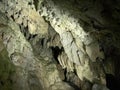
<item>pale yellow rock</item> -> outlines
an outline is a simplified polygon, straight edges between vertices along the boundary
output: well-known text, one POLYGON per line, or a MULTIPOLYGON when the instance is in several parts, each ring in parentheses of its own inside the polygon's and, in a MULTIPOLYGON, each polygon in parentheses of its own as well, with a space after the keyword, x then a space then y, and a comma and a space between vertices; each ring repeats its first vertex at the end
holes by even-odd
POLYGON ((30 34, 35 34, 37 28, 35 24, 31 22, 28 22, 28 27, 30 34))
POLYGON ((95 62, 97 58, 105 59, 104 58, 104 53, 101 51, 100 50, 99 44, 96 42, 91 44, 87 46, 86 47, 86 51, 88 55, 93 62, 95 62))
POLYGON ((30 22, 29 20, 28 26, 29 28, 29 32, 32 34, 42 34, 43 35, 47 33, 48 31, 47 32, 48 28, 48 25, 44 20, 39 14, 39 13, 34 10, 29 10, 29 17, 28 15, 30 22))
POLYGON ((94 76, 92 70, 90 68, 89 62, 87 60, 84 65, 85 66, 76 65, 75 67, 78 77, 82 80, 85 78, 90 81, 92 82, 94 78, 94 76))
POLYGON ((63 53, 58 56, 58 60, 63 69, 65 69, 66 68, 68 72, 72 72, 71 71, 73 72, 74 70, 74 66, 73 62, 70 61, 65 53, 63 53))

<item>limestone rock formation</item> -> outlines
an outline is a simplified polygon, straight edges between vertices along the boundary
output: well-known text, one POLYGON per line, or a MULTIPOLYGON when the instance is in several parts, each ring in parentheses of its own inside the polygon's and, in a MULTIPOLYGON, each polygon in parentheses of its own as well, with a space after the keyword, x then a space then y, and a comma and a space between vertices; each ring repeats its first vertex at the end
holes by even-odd
POLYGON ((120 18, 120 2, 117 0, 113 1, 113 0, 60 0, 0 0, 0 62, 0 90, 110 90, 114 90, 120 86, 120 77, 120 69, 118 69, 120 63, 119 59, 120 53, 120 34, 119 30, 120 18), (115 87, 110 83, 115 82, 116 83, 115 87))

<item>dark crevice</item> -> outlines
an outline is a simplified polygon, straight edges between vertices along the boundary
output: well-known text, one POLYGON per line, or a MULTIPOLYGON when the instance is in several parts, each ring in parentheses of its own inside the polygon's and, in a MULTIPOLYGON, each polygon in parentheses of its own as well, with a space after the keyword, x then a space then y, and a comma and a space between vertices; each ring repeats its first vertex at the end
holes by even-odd
POLYGON ((120 79, 118 78, 117 78, 111 74, 106 74, 107 87, 111 90, 120 90, 120 79))
POLYGON ((38 2, 38 0, 32 0, 35 2, 33 3, 37 12, 38 9, 39 0, 38 2))
POLYGON ((15 21, 14 17, 15 16, 11 15, 12 20, 15 21))
POLYGON ((61 49, 57 46, 55 47, 50 47, 52 50, 53 56, 55 60, 59 63, 58 60, 58 54, 59 56, 62 52, 63 50, 64 52, 63 46, 61 49))
POLYGON ((64 81, 68 80, 67 79, 67 75, 66 77, 67 71, 67 69, 65 69, 64 72, 65 77, 64 81))
POLYGON ((28 5, 32 5, 32 2, 28 2, 28 5))
POLYGON ((2 81, 0 81, 0 84, 3 85, 4 85, 4 82, 2 81))
POLYGON ((42 38, 41 41, 41 45, 44 46, 44 38, 42 38))

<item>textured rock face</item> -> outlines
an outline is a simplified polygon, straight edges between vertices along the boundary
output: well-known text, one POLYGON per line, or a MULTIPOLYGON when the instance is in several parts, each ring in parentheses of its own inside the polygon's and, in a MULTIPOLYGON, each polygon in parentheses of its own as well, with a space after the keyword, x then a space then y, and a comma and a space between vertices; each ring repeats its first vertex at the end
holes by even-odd
MULTIPOLYGON (((76 13, 81 15, 81 12, 77 11, 78 9, 79 8, 75 8, 76 11, 75 14, 72 14, 74 7, 67 7, 72 5, 72 0, 71 2, 69 1, 62 2, 58 0, 59 1, 52 0, 46 1, 48 0, 44 1, 40 8, 40 11, 41 15, 46 17, 46 20, 48 20, 54 28, 59 34, 61 39, 61 42, 68 57, 68 62, 70 61, 73 63, 75 63, 75 67, 72 68, 75 69, 76 69, 78 75, 81 80, 83 80, 83 78, 87 78, 89 80, 93 82, 95 80, 96 82, 96 80, 100 81, 100 82, 105 84, 105 82, 102 82, 101 78, 104 79, 105 77, 104 73, 101 67, 99 67, 99 64, 100 63, 96 63, 97 65, 93 68, 94 61, 95 62, 99 61, 103 59, 104 59, 104 55, 103 51, 100 50, 100 47, 97 40, 93 35, 93 38, 90 34, 90 32, 94 30, 91 29, 91 31, 85 32, 86 31, 82 28, 80 23, 78 23, 79 21, 78 16, 75 17, 76 13), (94 68, 99 68, 96 72, 94 69, 94 68), (100 71, 101 75, 97 75, 100 71), (70 9, 70 11, 66 11, 69 9, 70 9), (66 5, 63 5, 64 4, 66 5)), ((67 62, 64 60, 62 60, 62 62, 67 62)))
MULTIPOLYGON (((15 2, 10 1, 6 2, 3 3, 6 3, 1 5, 3 5, 3 8, 5 4, 6 6, 6 8, 12 8, 12 9, 10 12, 9 9, 6 9, 6 11, 2 11, 3 9, 0 10, 3 12, 7 12, 7 17, 5 16, 6 15, 1 13, 1 20, 0 18, 1 23, 1 27, 0 29, 3 41, 3 42, 5 45, 9 54, 8 56, 12 59, 11 60, 16 67, 16 71, 14 76, 13 77, 12 81, 17 83, 13 83, 14 87, 12 88, 15 90, 46 90, 52 86, 53 86, 53 90, 55 86, 57 89, 57 85, 55 85, 55 83, 59 83, 58 87, 59 85, 61 88, 61 85, 65 87, 64 88, 60 90, 68 89, 67 88, 72 90, 72 86, 71 88, 68 84, 63 85, 61 80, 59 76, 57 68, 54 62, 52 62, 53 60, 52 52, 49 51, 49 49, 45 48, 47 50, 41 53, 40 54, 42 55, 39 55, 40 49, 42 50, 39 45, 40 41, 42 39, 38 38, 37 37, 35 41, 34 39, 32 45, 36 44, 35 49, 37 50, 33 55, 33 50, 31 45, 30 44, 26 39, 30 39, 29 40, 32 38, 32 34, 35 35, 36 33, 43 36, 49 32, 47 30, 48 26, 38 13, 34 10, 28 9, 32 11, 34 15, 32 17, 31 13, 26 11, 28 10, 26 9, 25 8, 26 12, 22 12, 21 10, 21 14, 18 14, 19 18, 15 18, 14 13, 18 12, 20 8, 20 7, 13 8, 14 6, 7 6, 6 4, 11 3, 9 4, 14 4, 15 2), (30 20, 33 25, 33 26, 28 26, 30 25, 27 19, 27 18, 30 20), (15 21, 20 18, 19 17, 20 17, 23 19, 19 22, 15 21), (38 24, 41 29, 34 29, 39 27, 35 26, 34 25, 36 25, 38 24), (11 11, 13 11, 13 13, 14 14, 9 15, 11 11), (43 30, 42 32, 40 31, 37 32, 36 30, 43 30), (28 18, 28 16, 29 15, 31 15, 31 17, 28 18), (29 29, 25 29, 27 26, 28 28, 29 29), (15 10, 17 11, 15 12, 14 12, 15 10), (29 32, 26 31, 28 30, 29 32), (25 17, 26 15, 27 17, 25 17), (38 20, 37 18, 38 16, 38 20), (24 19, 26 20, 23 20, 24 19), (32 19, 34 20, 31 20, 32 19), (17 23, 19 24, 16 24, 17 23), (24 33, 21 33, 22 32, 24 33)), ((26 2, 22 3, 22 1, 18 1, 16 0, 16 3, 23 4, 24 5, 19 5, 23 8, 21 9, 25 9, 21 6, 27 5, 25 4, 29 2, 26 2)), ((32 40, 31 41, 32 43, 32 40)))
POLYGON ((9 59, 7 51, 1 39, 0 37, 0 63, 1 61, 0 66, 0 89, 3 90, 12 90, 13 85, 10 80, 10 79, 12 76, 14 72, 14 68, 15 69, 13 64, 10 62, 10 57, 9 59))
POLYGON ((96 84, 94 85, 93 86, 92 90, 110 90, 108 89, 104 86, 100 85, 102 86, 96 84))
MULTIPOLYGON (((0 55, 4 55, 9 58, 5 60, 9 62, 4 62, 4 56, 0 56, 3 58, 1 61, 2 62, 10 64, 11 69, 6 69, 7 76, 4 78, 8 79, 1 79, 4 75, 1 74, 2 70, 0 73, 0 82, 4 81, 5 85, 0 84, 0 88, 6 88, 6 83, 8 80, 8 89, 10 85, 12 85, 11 89, 14 90, 66 90, 110 90, 105 86, 109 84, 106 74, 111 74, 118 78, 120 74, 120 70, 116 68, 119 66, 119 58, 118 60, 120 50, 119 45, 120 45, 119 40, 119 34, 120 36, 119 29, 119 9, 120 11, 119 2, 116 0, 113 4, 113 1, 107 2, 109 1, 95 0, 62 0, 0 0, 0 33, 1 37, 0 46, 0 55), (5 47, 7 49, 6 53, 3 52, 5 47), (8 72, 12 72, 12 76, 8 72)), ((4 66, 1 65, 2 69, 4 66)))

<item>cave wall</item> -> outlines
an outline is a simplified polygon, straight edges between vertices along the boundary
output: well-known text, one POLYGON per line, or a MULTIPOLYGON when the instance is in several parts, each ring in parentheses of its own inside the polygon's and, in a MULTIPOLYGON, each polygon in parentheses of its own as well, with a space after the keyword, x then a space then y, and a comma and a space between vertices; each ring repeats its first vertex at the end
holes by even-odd
MULTIPOLYGON (((5 54, 10 59, 6 59, 11 62, 15 68, 14 69, 13 77, 9 77, 11 81, 10 85, 13 85, 12 90, 44 90, 50 89, 51 90, 79 90, 77 89, 85 90, 115 90, 110 87, 108 87, 109 79, 107 80, 108 75, 113 75, 119 81, 120 70, 118 68, 120 63, 119 61, 120 51, 119 26, 120 22, 119 13, 120 8, 119 5, 120 4, 118 0, 113 1, 93 0, 59 0, 25 0, 27 1, 21 0, 0 0, 0 27, 1 41, 4 45, 7 50, 8 54, 5 54)), ((2 76, 0 79, 2 82, 2 76)), ((2 89, 5 86, 1 86, 2 89)), ((2 51, 1 54, 4 54, 2 51)), ((9 73, 6 74, 9 75, 9 73)))

